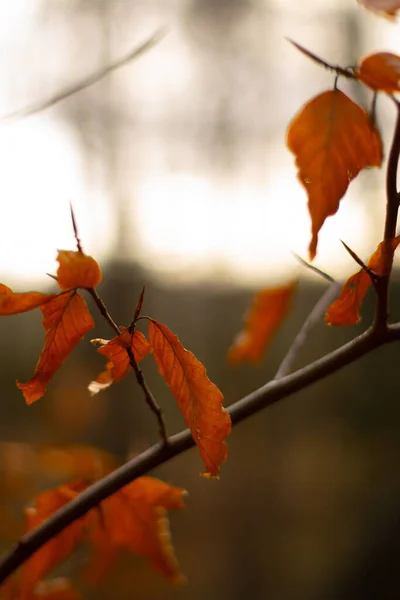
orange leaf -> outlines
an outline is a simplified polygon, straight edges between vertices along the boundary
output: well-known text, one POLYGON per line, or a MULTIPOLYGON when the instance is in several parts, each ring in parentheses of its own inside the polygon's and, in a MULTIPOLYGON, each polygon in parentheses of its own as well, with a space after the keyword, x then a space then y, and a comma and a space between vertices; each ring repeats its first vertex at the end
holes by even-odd
POLYGON ((202 363, 190 352, 184 348, 178 338, 164 325, 149 318, 149 339, 154 352, 159 371, 169 386, 187 425, 190 429, 194 440, 198 447, 207 471, 204 475, 212 477, 217 477, 219 473, 219 466, 227 457, 227 448, 224 440, 230 432, 231 426, 231 420, 229 414, 222 406, 223 396, 219 389, 210 381, 206 374, 206 370, 202 363))
POLYGON ((367 113, 340 90, 323 92, 305 105, 289 126, 287 134, 287 146, 295 154, 298 171, 298 178, 307 191, 308 197, 308 206, 312 223, 312 236, 309 247, 309 252, 311 259, 315 257, 318 243, 318 233, 327 217, 336 213, 341 199, 344 195, 351 180, 355 178, 361 169, 374 166, 380 167, 382 160, 382 146, 379 132, 371 122, 367 113))
POLYGON ((44 316, 43 325, 45 332, 45 344, 32 378, 26 383, 22 384, 17 382, 17 386, 23 393, 27 404, 33 403, 45 394, 46 387, 54 374, 89 329, 94 328, 94 323, 83 298, 75 290, 58 295, 40 308, 44 316))
MULTIPOLYGON (((79 519, 71 524, 39 549, 26 561, 23 567, 21 581, 21 595, 23 599, 29 598, 38 583, 57 565, 68 557, 73 551, 81 540, 83 532, 84 519, 79 519)), ((86 484, 78 482, 73 484, 65 485, 43 493, 35 499, 35 507, 26 511, 28 532, 42 523, 56 511, 72 499, 85 488, 86 484)))
POLYGON ((396 13, 400 8, 400 0, 359 0, 357 1, 368 9, 382 14, 390 18, 395 17, 396 13))
POLYGON ((98 580, 109 568, 122 550, 128 550, 148 559, 154 569, 170 581, 179 582, 183 580, 171 542, 167 514, 167 510, 184 508, 182 497, 186 490, 176 488, 156 479, 149 477, 140 477, 103 502, 98 510, 93 510, 87 515, 87 520, 89 540, 93 547, 94 555, 87 573, 92 580, 98 580))
MULTIPOLYGON (((328 308, 325 315, 325 322, 330 325, 351 325, 360 322, 360 316, 359 312, 364 298, 372 282, 368 273, 362 269, 350 277, 343 286, 339 296, 328 308)), ((393 254, 400 242, 400 235, 389 242, 382 242, 378 245, 377 250, 371 255, 367 266, 375 273, 381 276, 389 274, 392 266, 393 254)))
POLYGON ((251 307, 245 317, 245 330, 239 334, 228 352, 228 362, 235 364, 246 361, 256 363, 260 361, 266 350, 291 308, 293 296, 297 286, 297 280, 278 288, 269 288, 259 291, 255 296, 251 307))
POLYGON ((69 289, 84 288, 88 289, 95 287, 101 282, 102 276, 100 268, 98 264, 93 258, 78 251, 70 251, 62 250, 58 252, 57 260, 60 265, 57 272, 57 279, 59 287, 63 290, 69 289))
POLYGON ((89 391, 93 395, 107 388, 113 383, 120 381, 131 370, 130 361, 126 348, 130 346, 135 358, 136 362, 139 362, 152 352, 152 348, 144 335, 140 331, 135 331, 132 335, 127 328, 121 326, 121 334, 109 341, 105 340, 92 340, 92 343, 99 343, 103 345, 98 350, 99 353, 107 357, 109 361, 106 365, 106 370, 99 374, 95 381, 91 382, 88 387, 89 391))
POLYGON ((45 304, 57 296, 53 294, 44 294, 37 292, 15 293, 8 287, 0 283, 0 316, 5 316, 12 315, 29 311, 45 304))
POLYGON ((392 53, 386 52, 381 52, 366 57, 361 62, 357 72, 357 77, 364 83, 374 90, 380 90, 390 93, 400 91, 400 57, 392 53))

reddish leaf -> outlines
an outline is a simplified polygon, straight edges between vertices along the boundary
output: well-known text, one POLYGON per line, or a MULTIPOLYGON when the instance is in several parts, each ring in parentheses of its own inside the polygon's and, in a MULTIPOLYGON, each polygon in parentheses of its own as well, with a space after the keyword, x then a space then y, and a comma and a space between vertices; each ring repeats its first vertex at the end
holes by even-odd
MULTIPOLYGON (((82 538, 84 521, 80 519, 70 525, 34 553, 25 563, 22 570, 21 587, 21 595, 23 599, 29 598, 38 583, 57 565, 68 557, 74 550, 82 538)), ((66 485, 43 493, 35 499, 35 507, 27 510, 27 528, 29 532, 43 522, 56 511, 76 496, 87 484, 78 483, 66 485)))
POLYGON ((57 296, 53 294, 44 294, 36 292, 14 293, 11 289, 0 283, 0 316, 5 316, 12 315, 29 311, 45 304, 57 296))
POLYGON ((380 167, 382 160, 382 146, 379 132, 370 120, 367 113, 340 90, 323 92, 305 105, 289 126, 287 134, 287 146, 295 154, 299 180, 306 189, 308 196, 308 206, 312 223, 312 236, 309 247, 309 252, 311 259, 315 257, 318 243, 318 233, 327 217, 336 213, 341 199, 344 195, 351 180, 355 178, 361 169, 374 166, 380 167))
POLYGON ((120 381, 131 370, 130 361, 126 348, 130 346, 135 358, 138 363, 153 351, 145 336, 141 332, 135 331, 132 335, 127 328, 121 326, 121 334, 110 341, 106 340, 92 340, 92 343, 101 344, 101 347, 97 349, 99 353, 107 357, 109 361, 106 365, 106 370, 99 374, 97 378, 89 384, 88 389, 92 395, 107 388, 113 383, 120 381))
POLYGON ((16 383, 23 393, 27 404, 33 403, 45 394, 46 387, 54 374, 89 329, 94 328, 94 323, 83 298, 74 291, 58 295, 40 308, 44 316, 43 325, 45 332, 45 344, 33 376, 28 383, 16 383))
MULTIPOLYGON (((368 290, 372 283, 369 274, 363 269, 362 269, 350 277, 343 286, 339 296, 327 309, 325 317, 325 322, 330 325, 351 325, 360 322, 360 308, 368 290)), ((370 258, 367 266, 375 273, 380 276, 389 274, 392 266, 393 254, 395 250, 400 242, 400 235, 389 242, 391 243, 381 242, 377 249, 370 258)))
POLYGON ((400 91, 400 57, 392 53, 386 52, 381 52, 366 57, 361 62, 357 72, 357 77, 364 83, 374 90, 380 90, 390 93, 400 91))
POLYGON ((395 17, 396 13, 400 8, 400 0, 358 0, 358 2, 370 10, 380 13, 388 17, 395 17))
POLYGON ((185 349, 177 337, 164 325, 149 318, 149 339, 154 352, 159 371, 169 386, 187 425, 190 429, 194 440, 198 447, 207 471, 204 475, 212 477, 217 477, 219 473, 219 466, 227 457, 227 448, 224 440, 230 432, 231 426, 231 420, 229 414, 222 406, 223 396, 219 389, 210 381, 206 374, 206 370, 202 363, 190 352, 185 349))
POLYGON ((291 308, 293 296, 297 286, 297 280, 278 288, 269 288, 262 290, 255 295, 251 308, 245 317, 245 330, 239 334, 228 352, 228 362, 236 364, 246 361, 257 363, 261 360, 266 350, 291 308))
POLYGON ((20 582, 14 577, 7 579, 0 589, 0 599, 3 600, 80 600, 81 596, 76 592, 67 579, 63 578, 58 578, 47 581, 40 582, 35 589, 25 595, 21 595, 20 582))
POLYGON ((96 481, 110 472, 116 467, 115 461, 111 455, 106 452, 94 447, 81 445, 61 446, 63 447, 48 446, 40 448, 38 452, 38 459, 44 475, 52 478, 56 477, 63 480, 83 480, 89 483, 96 481))
POLYGON ((69 289, 84 288, 88 289, 95 287, 101 282, 102 276, 100 268, 98 264, 93 258, 78 251, 70 251, 62 250, 58 252, 57 260, 60 265, 57 272, 57 279, 59 287, 63 290, 69 289))
POLYGON ((182 497, 186 490, 178 489, 152 477, 141 477, 125 487, 102 503, 99 511, 92 510, 87 517, 88 534, 94 553, 87 574, 92 581, 96 581, 108 571, 122 550, 130 551, 148 559, 153 568, 171 582, 179 582, 184 579, 180 571, 170 538, 167 510, 184 508, 182 497))

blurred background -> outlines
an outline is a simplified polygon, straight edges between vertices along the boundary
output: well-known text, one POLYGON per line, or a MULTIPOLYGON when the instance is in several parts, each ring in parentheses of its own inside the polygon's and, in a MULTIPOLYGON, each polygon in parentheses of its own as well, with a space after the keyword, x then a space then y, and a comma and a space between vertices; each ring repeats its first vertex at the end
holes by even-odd
MULTIPOLYGON (((363 10, 352 0, 140 0, 16 0, 0 4, 0 116, 31 106, 114 61, 164 27, 168 33, 157 45, 141 57, 78 94, 28 118, 0 122, 1 205, 0 280, 17 291, 54 289, 46 273, 55 273, 56 248, 75 249, 68 205, 72 201, 85 250, 101 263, 105 279, 99 289, 117 323, 129 324, 143 283, 147 284, 144 312, 166 323, 205 365, 229 404, 272 378, 296 332, 327 285, 293 259, 292 250, 305 256, 310 227, 305 194, 297 181, 293 158, 285 148, 285 128, 304 102, 333 85, 333 77, 297 52, 287 39, 292 39, 333 64, 352 65, 363 55, 380 50, 398 51, 399 26, 363 10), (228 367, 225 355, 255 290, 288 280, 301 272, 302 278, 294 309, 260 367, 228 367)), ((201 461, 193 449, 152 473, 190 492, 186 512, 171 516, 175 549, 190 583, 177 590, 152 575, 142 560, 131 558, 99 588, 84 591, 87 598, 243 599, 398 599, 400 535, 400 479, 396 469, 400 458, 397 346, 384 348, 303 392, 289 398, 235 428, 229 440, 230 454, 219 482, 201 479, 201 461)), ((132 377, 91 399, 86 388, 105 363, 85 339, 50 384, 46 397, 28 408, 14 382, 29 380, 44 340, 38 311, 1 320, 0 495, 2 544, 6 547, 19 535, 21 509, 48 483, 40 469, 33 469, 35 449, 47 444, 89 444, 111 452, 121 461, 157 441, 157 427, 132 377)), ((353 183, 337 215, 322 227, 317 265, 341 281, 356 268, 339 241, 343 239, 366 260, 381 239, 384 216, 384 174, 373 170, 362 173, 353 183)), ((366 328, 372 316, 373 298, 368 299, 360 326, 344 330, 316 326, 295 367, 300 366, 337 347, 366 328)), ((165 414, 170 434, 180 430, 184 424, 168 391, 148 358, 142 367, 165 414)), ((389 100, 379 98, 378 115, 387 155, 394 112, 389 100)), ((340 86, 367 107, 372 100, 368 92, 341 82, 340 86)), ((391 319, 399 319, 400 283, 394 273, 391 319)), ((96 317, 96 329, 90 337, 113 337, 105 322, 96 317)))

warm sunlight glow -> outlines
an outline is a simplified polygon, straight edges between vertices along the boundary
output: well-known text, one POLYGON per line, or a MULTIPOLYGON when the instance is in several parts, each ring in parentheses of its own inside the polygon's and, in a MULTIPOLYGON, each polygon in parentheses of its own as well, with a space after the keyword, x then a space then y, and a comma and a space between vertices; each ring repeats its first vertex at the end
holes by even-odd
POLYGON ((22 278, 32 281, 49 281, 46 272, 55 272, 56 249, 74 249, 75 245, 69 211, 69 202, 72 201, 78 220, 80 232, 86 249, 100 260, 106 253, 112 240, 112 217, 101 194, 93 194, 88 198, 78 147, 67 131, 51 118, 43 116, 39 118, 31 118, 0 129, 0 163, 2 167, 0 181, 0 196, 2 204, 2 227, 0 239, 0 274, 3 281, 7 283, 22 278))

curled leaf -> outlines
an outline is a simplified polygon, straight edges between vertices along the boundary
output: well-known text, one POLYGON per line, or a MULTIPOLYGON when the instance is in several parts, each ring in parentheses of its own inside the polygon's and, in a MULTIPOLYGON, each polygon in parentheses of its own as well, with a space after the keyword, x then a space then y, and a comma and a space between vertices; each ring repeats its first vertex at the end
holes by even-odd
POLYGON ((211 477, 218 477, 220 464, 227 459, 227 448, 225 440, 231 429, 231 420, 229 414, 223 407, 223 395, 216 385, 211 382, 207 376, 205 367, 194 355, 183 347, 177 336, 164 325, 153 319, 149 319, 149 338, 160 373, 168 384, 187 425, 190 429, 194 440, 199 450, 207 471, 203 475, 211 477))
POLYGON ((269 288, 259 291, 255 296, 253 300, 252 305, 245 317, 245 329, 237 337, 228 352, 228 361, 233 364, 237 364, 246 361, 256 363, 261 360, 266 350, 291 308, 293 296, 297 286, 298 282, 297 280, 277 288, 269 288))
POLYGON ((312 225, 312 236, 309 247, 309 255, 312 260, 316 255, 319 232, 326 218, 336 213, 341 199, 344 195, 351 180, 355 178, 361 169, 374 166, 380 167, 382 160, 382 145, 379 133, 366 112, 341 91, 337 89, 320 94, 304 106, 288 127, 287 136, 287 146, 295 154, 298 171, 298 178, 306 190, 308 197, 308 204, 312 225))
POLYGON ((89 391, 93 395, 107 388, 112 384, 124 378, 131 369, 130 360, 126 348, 130 347, 137 363, 142 360, 153 350, 145 337, 141 332, 135 330, 133 334, 126 328, 121 326, 121 334, 109 341, 100 339, 92 340, 92 343, 100 344, 102 346, 98 350, 99 353, 107 357, 109 361, 106 365, 106 370, 99 374, 95 381, 91 382, 88 387, 89 391))
MULTIPOLYGON (((325 322, 330 325, 351 325, 360 322, 360 311, 362 303, 372 283, 370 276, 363 268, 347 280, 343 286, 339 296, 328 308, 325 315, 325 322)), ((400 235, 389 242, 382 242, 378 245, 377 249, 371 256, 367 265, 369 269, 379 276, 388 275, 391 271, 394 252, 400 242, 400 235)))
POLYGON ((41 310, 44 316, 43 325, 45 332, 45 344, 32 378, 26 383, 17 383, 18 388, 23 392, 27 404, 33 403, 45 394, 46 387, 54 374, 89 329, 94 328, 94 323, 83 298, 75 290, 55 296, 52 300, 41 306, 41 310))
POLYGON ((63 290, 81 288, 91 289, 97 286, 101 282, 102 276, 100 268, 98 264, 93 258, 78 251, 70 251, 62 250, 58 252, 57 260, 59 263, 59 267, 57 271, 57 279, 59 287, 63 290))
POLYGON ((6 316, 13 315, 29 311, 41 306, 52 300, 57 295, 51 294, 44 294, 37 292, 15 293, 8 287, 3 284, 0 284, 0 316, 6 316))
POLYGON ((374 90, 384 91, 390 93, 400 91, 400 57, 392 53, 386 52, 381 52, 366 57, 362 60, 357 71, 357 78, 374 90))

